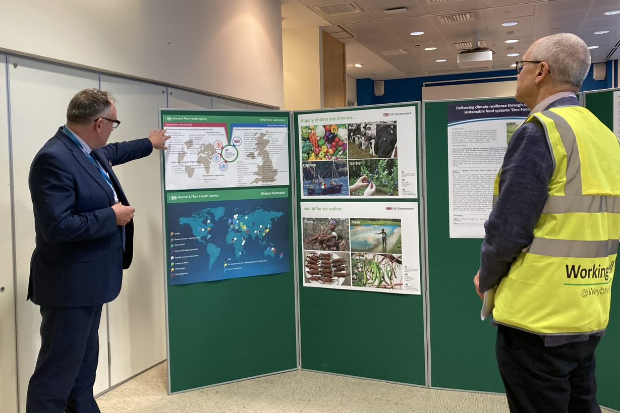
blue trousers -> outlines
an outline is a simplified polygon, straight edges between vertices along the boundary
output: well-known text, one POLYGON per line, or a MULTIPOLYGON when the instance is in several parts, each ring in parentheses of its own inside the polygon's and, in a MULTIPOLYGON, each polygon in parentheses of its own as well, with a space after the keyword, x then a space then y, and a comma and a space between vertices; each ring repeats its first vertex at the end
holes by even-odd
POLYGON ((592 335, 587 341, 570 343, 554 347, 545 347, 542 338, 537 335, 500 325, 497 332, 496 355, 501 376, 504 384, 511 413, 600 413, 601 411, 596 399, 597 386, 595 376, 595 350, 601 337, 592 335))
POLYGON ((41 307, 42 322, 40 331, 41 337, 41 347, 37 360, 35 369, 28 386, 26 405, 26 413, 101 413, 94 399, 93 390, 98 360, 99 346, 98 331, 101 317, 102 305, 97 306, 74 308, 63 308, 41 307))

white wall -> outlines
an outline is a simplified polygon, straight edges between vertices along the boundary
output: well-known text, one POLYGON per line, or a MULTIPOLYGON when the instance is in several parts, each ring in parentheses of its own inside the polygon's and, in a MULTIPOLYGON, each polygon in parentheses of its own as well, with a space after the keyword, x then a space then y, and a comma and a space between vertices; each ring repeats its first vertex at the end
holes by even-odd
POLYGON ((346 97, 347 103, 348 105, 350 101, 351 102, 357 105, 357 88, 356 79, 353 78, 347 75, 346 80, 346 97))
POLYGON ((516 81, 505 81, 503 82, 495 82, 477 83, 456 85, 434 86, 426 86, 422 88, 422 100, 440 100, 461 99, 474 98, 497 97, 513 97, 516 90, 516 81))
POLYGON ((281 4, 275 0, 184 0, 180 1, 156 0, 114 0, 103 2, 76 0, 21 0, 2 2, 2 23, 0 27, 0 49, 14 51, 177 85, 279 107, 284 106, 281 12, 281 4))
POLYGON ((284 61, 284 110, 313 110, 322 108, 321 55, 321 29, 316 27, 298 29, 284 30, 282 34, 284 61))

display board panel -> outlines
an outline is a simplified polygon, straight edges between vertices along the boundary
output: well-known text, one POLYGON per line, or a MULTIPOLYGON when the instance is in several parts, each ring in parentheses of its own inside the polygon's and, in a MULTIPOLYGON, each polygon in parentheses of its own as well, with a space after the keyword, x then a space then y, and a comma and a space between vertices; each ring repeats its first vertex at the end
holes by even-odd
MULTIPOLYGON (((479 267, 481 239, 463 238, 451 238, 450 192, 449 137, 449 108, 453 105, 487 105, 501 99, 424 102, 425 160, 427 183, 428 270, 430 351, 431 367, 431 387, 498 392, 504 391, 495 359, 495 329, 489 323, 480 321, 480 311, 482 302, 476 293, 472 281, 479 267)), ((492 194, 492 185, 488 190, 492 194)))
POLYGON ((164 190, 164 209, 166 257, 169 391, 176 392, 297 368, 297 345, 294 267, 292 232, 285 228, 293 228, 290 167, 288 157, 290 113, 274 111, 224 111, 161 109, 161 124, 171 136, 166 154, 162 155, 164 190))
POLYGON ((426 385, 425 329, 424 316, 424 279, 421 264, 422 227, 420 223, 418 126, 420 105, 416 103, 294 113, 297 165, 298 230, 302 238, 299 247, 301 367, 305 369, 420 385, 426 385), (411 277, 412 284, 402 282, 404 277, 411 277))
MULTIPOLYGON (((620 394, 617 390, 616 384, 620 370, 620 360, 617 356, 617 350, 620 346, 620 311, 618 286, 614 288, 616 292, 612 291, 612 298, 610 320, 606 333, 596 351, 598 396, 598 400, 601 405, 620 411, 620 394)), ((597 92, 584 92, 584 106, 592 112, 603 123, 618 135, 618 125, 620 118, 618 111, 618 99, 620 99, 620 88, 597 92)), ((614 279, 620 275, 617 264, 614 279)))

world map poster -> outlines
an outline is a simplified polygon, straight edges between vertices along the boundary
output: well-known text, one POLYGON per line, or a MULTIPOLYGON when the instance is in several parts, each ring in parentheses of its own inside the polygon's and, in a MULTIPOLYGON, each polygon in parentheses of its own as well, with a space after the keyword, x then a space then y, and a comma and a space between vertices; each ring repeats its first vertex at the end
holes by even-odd
POLYGON ((282 114, 257 115, 253 116, 236 114, 230 115, 213 113, 207 114, 187 112, 183 114, 166 113, 162 117, 162 126, 171 137, 167 143, 168 149, 165 153, 165 190, 181 190, 227 188, 237 188, 253 186, 289 185, 288 144, 288 115, 282 114))
POLYGON ((168 263, 168 285, 178 285, 282 273, 290 271, 289 207, 288 188, 279 188, 171 192, 167 193, 166 216, 168 263))

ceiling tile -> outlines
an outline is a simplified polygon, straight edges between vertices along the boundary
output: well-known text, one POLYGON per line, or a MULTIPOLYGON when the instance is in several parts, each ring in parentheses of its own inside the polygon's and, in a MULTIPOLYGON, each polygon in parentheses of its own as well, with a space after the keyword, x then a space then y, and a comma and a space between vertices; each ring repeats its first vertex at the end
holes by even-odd
POLYGON ((426 14, 426 9, 420 4, 418 0, 361 0, 357 2, 363 7, 365 11, 370 11, 379 19, 408 16, 414 16, 426 14), (385 13, 386 8, 387 9, 401 8, 406 6, 407 10, 396 13, 385 13))
POLYGON ((488 8, 480 10, 481 15, 484 20, 512 20, 520 17, 533 16, 534 12, 534 6, 530 4, 526 5, 522 5, 507 7, 500 7, 488 8))
POLYGON ((420 0, 420 2, 429 13, 433 14, 442 13, 442 14, 459 12, 467 10, 474 10, 478 8, 477 1, 475 0, 449 0, 444 2, 436 3, 430 3, 425 0, 420 0))
POLYGON ((374 22, 370 22, 350 24, 344 24, 340 25, 343 29, 356 36, 366 36, 371 34, 380 33, 387 33, 391 31, 386 25, 378 21, 374 22))

